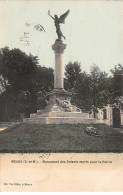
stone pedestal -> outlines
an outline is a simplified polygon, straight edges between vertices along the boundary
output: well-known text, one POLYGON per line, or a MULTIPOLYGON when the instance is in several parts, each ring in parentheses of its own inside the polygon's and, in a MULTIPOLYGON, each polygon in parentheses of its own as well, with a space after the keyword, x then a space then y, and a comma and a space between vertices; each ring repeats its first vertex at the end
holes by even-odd
POLYGON ((66 91, 64 88, 64 70, 63 57, 64 51, 66 48, 66 44, 65 44, 60 40, 56 40, 54 45, 52 45, 52 48, 55 53, 55 66, 54 83, 54 87, 53 91, 52 91, 48 93, 47 92, 47 96, 49 100, 49 104, 52 105, 56 104, 56 100, 57 98, 63 101, 64 100, 70 100, 70 96, 72 95, 71 93, 66 91))
POLYGON ((90 118, 88 113, 82 113, 81 109, 78 108, 70 103, 70 98, 72 94, 64 89, 64 74, 63 55, 64 51, 66 48, 66 44, 65 44, 60 40, 56 40, 54 45, 52 45, 52 49, 54 50, 55 54, 55 65, 54 84, 54 88, 52 92, 47 93, 48 104, 47 105, 43 110, 38 110, 38 112, 30 115, 30 118, 24 119, 23 122, 41 123, 44 124, 57 124, 68 123, 72 124, 81 123, 89 124, 92 123, 96 123, 96 119, 90 118))

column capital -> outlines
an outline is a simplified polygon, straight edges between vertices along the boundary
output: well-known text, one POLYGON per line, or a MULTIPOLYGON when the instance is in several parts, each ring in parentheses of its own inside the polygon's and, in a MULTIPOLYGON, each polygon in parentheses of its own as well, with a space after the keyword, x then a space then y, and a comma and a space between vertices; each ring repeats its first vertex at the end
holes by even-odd
POLYGON ((56 40, 54 45, 52 45, 52 49, 56 52, 54 53, 64 53, 64 51, 66 48, 66 43, 65 45, 62 41, 58 41, 56 40))

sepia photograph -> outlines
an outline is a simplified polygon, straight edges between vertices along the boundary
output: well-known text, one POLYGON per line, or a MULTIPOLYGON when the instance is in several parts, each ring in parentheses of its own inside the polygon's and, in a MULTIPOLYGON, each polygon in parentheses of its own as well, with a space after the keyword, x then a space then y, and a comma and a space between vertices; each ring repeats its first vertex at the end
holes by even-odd
POLYGON ((0 25, 1 30, 0 35, 1 39, 0 43, 1 47, 0 52, 0 152, 11 153, 24 152, 123 152, 123 57, 122 53, 123 47, 123 42, 122 35, 123 31, 122 2, 89 2, 84 1, 77 3, 73 1, 59 2, 53 1, 49 2, 39 1, 34 2, 16 1, 9 2, 1 0, 0 5, 1 10, 0 15, 1 20, 0 25), (114 12, 114 3, 117 5, 114 12))

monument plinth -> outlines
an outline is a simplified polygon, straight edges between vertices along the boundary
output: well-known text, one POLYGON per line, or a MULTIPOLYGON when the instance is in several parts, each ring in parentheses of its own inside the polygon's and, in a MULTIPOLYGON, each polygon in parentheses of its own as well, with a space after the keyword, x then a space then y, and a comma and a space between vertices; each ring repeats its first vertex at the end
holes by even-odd
POLYGON ((60 27, 60 23, 64 23, 66 18, 70 11, 71 10, 69 10, 59 17, 56 14, 53 18, 50 13, 50 9, 48 13, 48 14, 54 21, 55 26, 56 28, 56 32, 58 36, 58 39, 56 40, 54 45, 52 45, 52 48, 55 53, 55 65, 54 84, 54 88, 51 92, 47 93, 47 97, 48 101, 47 106, 42 110, 38 110, 37 113, 31 114, 29 118, 23 120, 23 122, 41 123, 44 124, 56 124, 69 123, 73 124, 78 123, 83 123, 87 124, 92 123, 96 123, 95 119, 89 117, 89 113, 82 113, 81 109, 78 108, 70 103, 71 98, 70 98, 72 94, 64 89, 64 68, 63 57, 64 51, 66 48, 66 46, 61 39, 63 36, 64 40, 65 38, 61 31, 60 27))
POLYGON ((52 49, 54 50, 55 54, 55 64, 54 83, 54 87, 53 91, 52 91, 48 93, 47 94, 48 99, 49 97, 49 102, 53 104, 54 103, 55 105, 57 98, 61 100, 69 100, 71 95, 72 95, 71 93, 66 91, 64 88, 64 70, 63 57, 64 51, 66 48, 66 44, 65 44, 60 40, 56 40, 54 45, 52 45, 52 49))
POLYGON ((42 110, 38 110, 37 113, 31 114, 29 118, 24 119, 23 122, 41 123, 44 124, 56 124, 69 123, 73 124, 78 123, 82 123, 87 124, 92 123, 96 123, 96 120, 92 118, 90 118, 88 113, 82 113, 81 109, 78 108, 70 103, 71 97, 72 94, 64 89, 64 66, 63 59, 64 51, 66 48, 66 44, 65 44, 60 40, 56 40, 54 45, 52 45, 52 48, 55 53, 55 61, 54 88, 51 92, 47 93, 48 103, 46 107, 42 110))

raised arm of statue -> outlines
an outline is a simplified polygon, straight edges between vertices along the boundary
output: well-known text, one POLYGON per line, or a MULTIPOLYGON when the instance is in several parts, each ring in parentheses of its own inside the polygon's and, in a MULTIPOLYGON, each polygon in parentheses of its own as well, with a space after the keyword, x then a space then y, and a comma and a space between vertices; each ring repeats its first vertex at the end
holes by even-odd
POLYGON ((48 14, 54 21, 55 19, 55 18, 51 16, 50 11, 51 10, 48 10, 48 14))

